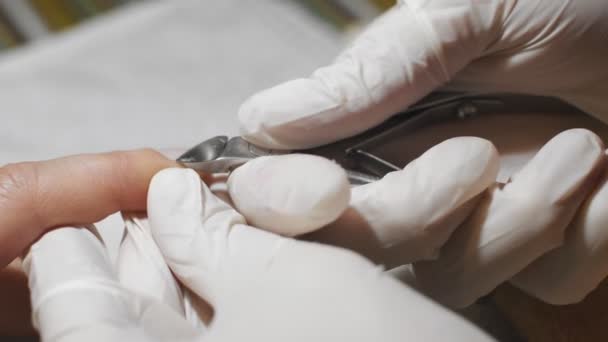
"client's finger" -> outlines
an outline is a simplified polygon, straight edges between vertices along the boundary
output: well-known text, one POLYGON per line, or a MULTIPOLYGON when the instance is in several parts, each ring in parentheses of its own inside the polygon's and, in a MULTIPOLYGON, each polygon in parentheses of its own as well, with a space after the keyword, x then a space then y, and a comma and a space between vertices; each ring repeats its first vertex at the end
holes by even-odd
POLYGON ((0 247, 0 268, 7 264, 47 229, 61 225, 95 222, 112 213, 121 210, 141 210, 146 208, 147 189, 152 176, 161 169, 176 166, 174 162, 151 150, 139 150, 135 151, 73 156, 46 161, 10 164, 0 168, 0 247))

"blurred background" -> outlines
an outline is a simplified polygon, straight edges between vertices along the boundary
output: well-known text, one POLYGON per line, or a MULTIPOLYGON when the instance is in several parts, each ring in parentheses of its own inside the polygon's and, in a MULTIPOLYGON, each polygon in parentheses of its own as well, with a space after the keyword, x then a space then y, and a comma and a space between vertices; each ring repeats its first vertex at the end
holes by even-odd
POLYGON ((289 79, 307 76, 316 68, 331 62, 357 30, 391 5, 392 0, 270 0, 248 1, 227 0, 217 1, 191 0, 0 0, 0 145, 0 165, 16 161, 46 159, 68 154, 146 147, 161 148, 184 148, 216 134, 238 134, 236 115, 240 103, 255 92, 289 79))
MULTIPOLYGON (((5 50, 46 36, 50 33, 60 32, 73 27, 86 20, 114 9, 126 4, 145 0, 0 0, 0 49, 5 50)), ((286 0, 293 1, 339 31, 347 31, 371 20, 381 12, 394 4, 394 0, 335 0, 331 1, 313 0, 286 0)))

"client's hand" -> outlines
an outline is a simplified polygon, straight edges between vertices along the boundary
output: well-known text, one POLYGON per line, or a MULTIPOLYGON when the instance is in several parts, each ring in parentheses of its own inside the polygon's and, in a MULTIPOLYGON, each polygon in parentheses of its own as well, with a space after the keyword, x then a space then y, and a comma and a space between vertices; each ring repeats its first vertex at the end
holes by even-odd
POLYGON ((74 156, 39 162, 26 162, 6 165, 0 168, 0 268, 4 267, 16 257, 36 239, 45 232, 54 227, 70 224, 82 224, 95 222, 112 213, 122 210, 144 210, 146 206, 146 197, 149 181, 155 173, 164 168, 178 166, 175 162, 152 150, 141 150, 136 151, 74 156))
POLYGON ((66 224, 80 224, 94 222, 114 212, 121 210, 144 210, 146 206, 146 194, 151 177, 162 168, 176 166, 174 162, 151 150, 74 156, 47 161, 12 164, 0 168, 0 304, 0 335, 20 335, 32 333, 30 321, 27 280, 21 269, 20 260, 15 260, 10 266, 5 267, 36 239, 49 229, 66 224))

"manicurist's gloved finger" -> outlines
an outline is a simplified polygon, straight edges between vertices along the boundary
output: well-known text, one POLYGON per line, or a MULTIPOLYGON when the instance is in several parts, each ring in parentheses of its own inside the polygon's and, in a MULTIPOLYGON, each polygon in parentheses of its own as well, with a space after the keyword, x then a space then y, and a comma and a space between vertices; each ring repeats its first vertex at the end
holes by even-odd
POLYGON ((214 306, 218 305, 221 293, 230 292, 233 288, 246 285, 236 279, 232 282, 224 278, 232 274, 237 274, 244 271, 246 276, 251 276, 270 260, 276 248, 283 242, 285 238, 246 226, 244 218, 234 209, 214 195, 211 191, 200 179, 197 173, 188 169, 168 169, 160 172, 152 178, 148 199, 148 216, 151 233, 168 265, 181 283, 214 306))
MULTIPOLYGON (((110 263, 102 244, 93 227, 85 228, 59 228, 44 235, 40 240, 33 244, 24 259, 24 271, 28 275, 32 302, 34 324, 41 334, 43 340, 58 341, 72 330, 82 325, 94 323, 105 316, 106 319, 117 312, 128 313, 120 299, 123 294, 114 278, 110 263)), ((95 329, 94 334, 103 332, 95 329)), ((117 322, 122 320, 117 316, 117 322)))
POLYGON ((249 224, 281 235, 292 236, 304 234, 320 228, 336 220, 348 206, 351 190, 345 171, 337 164, 327 159, 312 155, 295 154, 291 155, 262 157, 251 161, 231 173, 227 183, 230 196, 235 207, 247 220, 249 224))
POLYGON ((507 185, 494 187, 480 202, 473 214, 457 229, 441 250, 438 259, 414 263, 414 270, 419 287, 434 298, 450 306, 459 307, 467 306, 488 293, 501 283, 507 281, 544 254, 564 243, 564 232, 584 199, 596 186, 599 174, 605 165, 602 141, 594 134, 584 129, 575 129, 561 133, 547 143, 527 165, 507 185))
POLYGON ((581 301, 601 283, 608 275, 608 221, 608 173, 605 173, 595 190, 587 199, 566 231, 564 241, 562 246, 551 251, 529 265, 512 279, 511 283, 528 293, 546 302, 554 304, 571 304, 581 301))
POLYGON ((177 312, 189 318, 190 313, 184 299, 184 294, 179 284, 166 264, 150 232, 148 221, 142 213, 123 213, 123 219, 125 223, 125 235, 121 243, 116 263, 117 277, 122 286, 136 293, 151 297, 163 303, 177 312))
POLYGON ((66 342, 71 341, 131 341, 144 342, 151 341, 184 340, 186 336, 196 336, 195 332, 178 313, 156 300, 133 293, 120 284, 98 234, 93 226, 85 227, 61 227, 48 232, 32 245, 24 258, 23 267, 29 279, 34 324, 44 341, 66 342))
MULTIPOLYGON (((351 251, 316 243, 311 243, 280 236, 245 224, 242 216, 228 205, 215 197, 194 171, 183 169, 167 169, 158 173, 151 182, 148 200, 150 230, 171 270, 185 287, 211 303, 215 310, 213 321, 205 335, 205 341, 311 341, 401 341, 405 340, 428 341, 446 340, 459 341, 490 341, 491 339, 464 320, 400 283, 364 258, 351 251)), ((317 209, 308 207, 304 211, 317 209)))
POLYGON ((290 81, 258 93, 244 103, 239 112, 242 134, 249 141, 266 147, 289 149, 310 147, 345 138, 376 125, 395 113, 403 110, 436 88, 468 92, 513 92, 546 95, 559 97, 604 120, 608 120, 608 106, 604 98, 607 91, 608 70, 605 66, 608 49, 605 33, 608 28, 608 11, 604 3, 596 1, 544 0, 490 0, 481 2, 473 0, 402 0, 370 26, 329 66, 318 69, 309 77, 290 81))
POLYGON ((249 222, 260 228, 291 236, 308 232, 307 239, 344 247, 354 250, 381 264, 392 266, 433 257, 454 230, 466 217, 474 207, 476 197, 495 182, 498 166, 498 153, 490 142, 479 138, 462 137, 448 140, 432 148, 401 171, 390 173, 381 180, 370 184, 352 188, 350 203, 348 199, 349 188, 343 171, 330 161, 316 157, 296 155, 258 159, 239 168, 231 175, 228 184, 230 195, 237 208, 249 222))
MULTIPOLYGON (((169 230, 167 234, 188 228, 190 224, 203 227, 200 212, 204 209, 211 213, 222 212, 220 216, 211 215, 209 221, 224 225, 216 234, 212 234, 218 240, 235 224, 234 217, 246 216, 249 224, 255 224, 265 229, 284 235, 296 235, 316 229, 332 221, 342 213, 348 204, 350 187, 344 170, 332 161, 319 157, 307 155, 286 155, 278 157, 262 157, 252 161, 232 172, 228 182, 233 203, 238 213, 214 196, 205 185, 204 190, 205 196, 197 206, 172 209, 175 205, 168 202, 173 196, 187 196, 191 191, 201 192, 200 178, 193 171, 177 172, 177 176, 167 180, 167 173, 161 173, 155 178, 164 179, 158 196, 150 195, 149 220, 140 215, 124 213, 127 234, 122 243, 117 263, 118 277, 121 285, 135 292, 154 298, 182 314, 189 323, 202 330, 206 329, 203 325, 211 319, 212 311, 209 304, 188 288, 182 288, 165 262, 161 247, 171 243, 164 251, 171 255, 171 245, 181 253, 191 240, 185 235, 178 241, 171 242, 173 238, 159 238, 159 244, 155 241, 150 225, 158 222, 157 216, 169 210, 171 215, 162 218, 174 220, 161 225, 169 230), (185 180, 193 184, 186 187, 180 186, 185 180)), ((193 252, 199 262, 207 262, 206 252, 215 255, 211 247, 192 246, 193 252)), ((192 274, 200 267, 201 277, 208 278, 202 265, 193 265, 192 274)), ((204 229, 193 228, 191 234, 206 234, 204 229)), ((160 184, 157 179, 150 188, 156 189, 160 184)), ((223 196, 224 185, 215 192, 223 196)), ((211 184, 211 190, 218 184, 211 184)))
POLYGON ((412 0, 400 2, 375 22, 343 53, 331 65, 317 70, 308 78, 293 80, 261 92, 253 96, 242 105, 239 111, 242 135, 248 140, 256 144, 268 147, 289 149, 316 146, 350 136, 376 125, 395 113, 407 107, 451 79, 453 75, 474 59, 480 56, 502 30, 501 21, 508 9, 503 1, 485 1, 482 5, 470 0, 451 0, 433 1, 412 0))
POLYGON ((97 221, 114 212, 121 210, 142 210, 146 208, 146 197, 148 185, 152 176, 161 169, 176 166, 176 163, 151 150, 72 156, 47 161, 10 164, 0 168, 0 247, 0 267, 5 266, 46 230, 60 225, 88 223, 97 221))

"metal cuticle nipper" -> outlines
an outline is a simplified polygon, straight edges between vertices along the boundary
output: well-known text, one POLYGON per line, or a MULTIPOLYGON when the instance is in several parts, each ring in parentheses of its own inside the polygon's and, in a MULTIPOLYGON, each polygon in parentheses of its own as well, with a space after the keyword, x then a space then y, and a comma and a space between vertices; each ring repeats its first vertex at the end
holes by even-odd
POLYGON ((344 168, 352 185, 366 184, 378 180, 389 172, 401 170, 399 166, 372 153, 372 148, 377 148, 391 139, 395 139, 425 126, 450 120, 469 120, 479 115, 521 111, 530 111, 556 113, 569 112, 581 112, 576 108, 556 98, 538 96, 510 94, 433 93, 406 110, 396 114, 378 126, 352 137, 310 149, 289 151, 265 149, 250 143, 240 137, 217 136, 204 141, 190 149, 176 160, 182 164, 197 171, 205 173, 224 173, 229 172, 251 160, 261 156, 280 155, 292 153, 304 153, 322 156, 333 160, 344 168))

